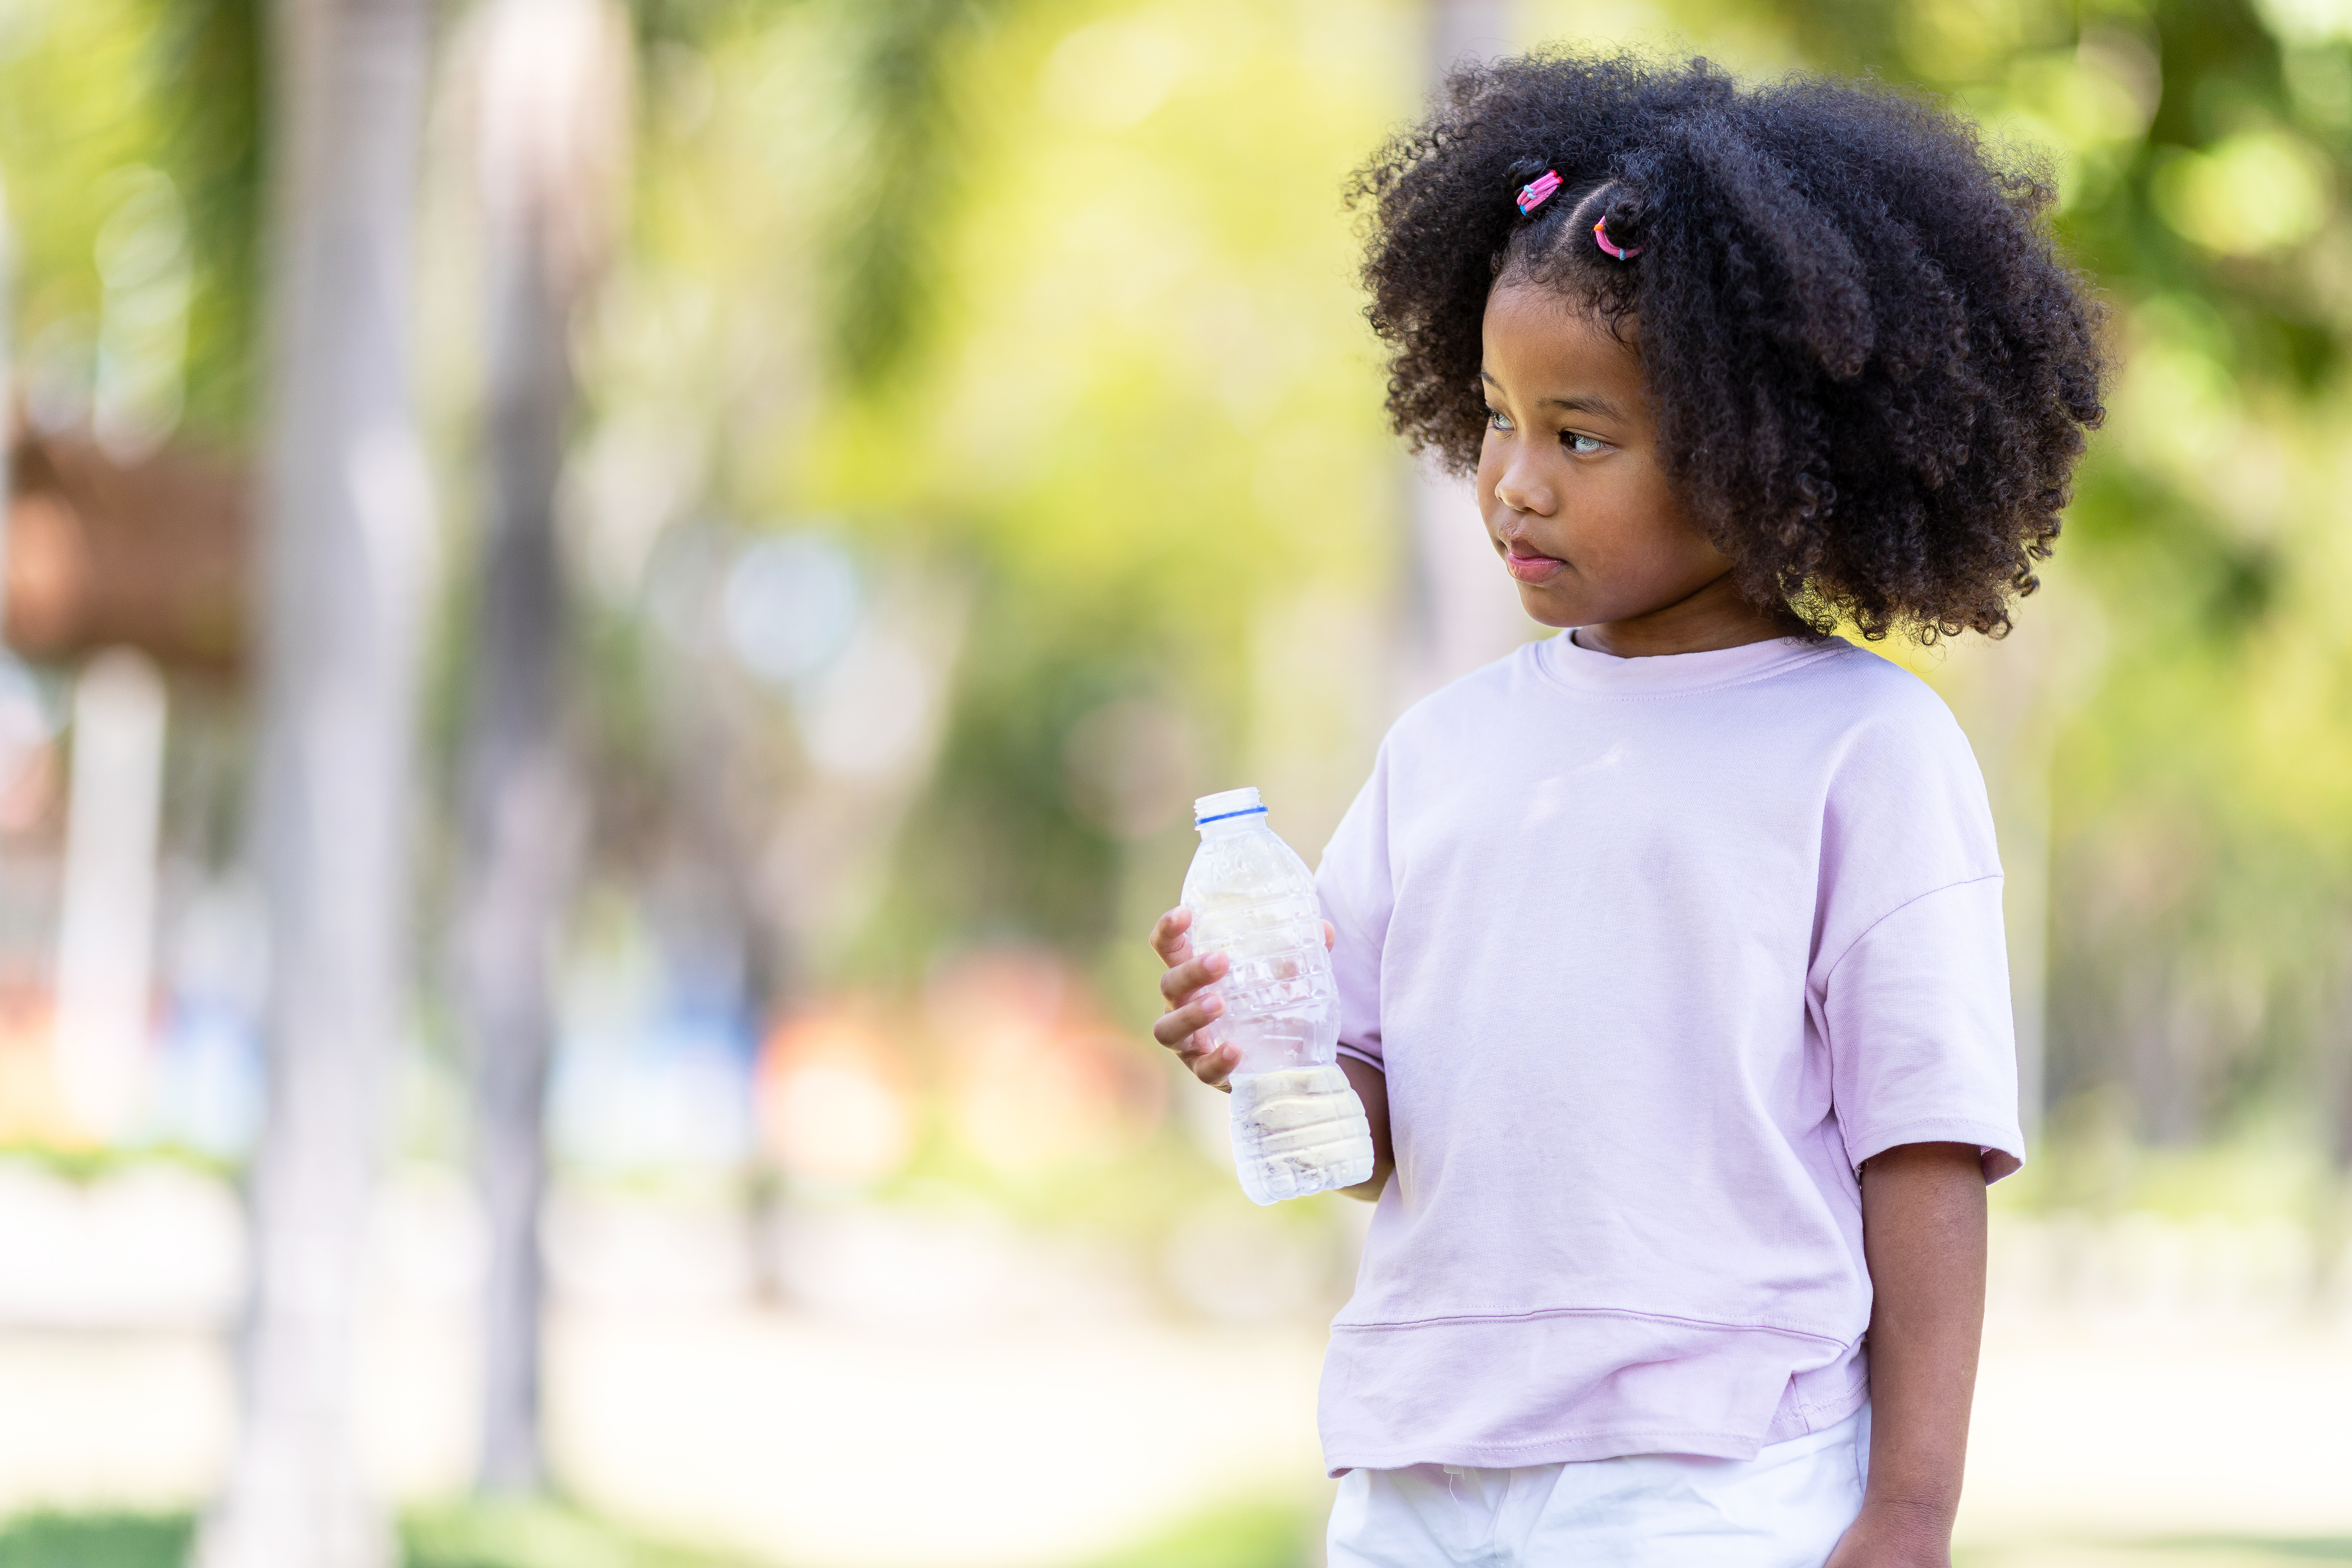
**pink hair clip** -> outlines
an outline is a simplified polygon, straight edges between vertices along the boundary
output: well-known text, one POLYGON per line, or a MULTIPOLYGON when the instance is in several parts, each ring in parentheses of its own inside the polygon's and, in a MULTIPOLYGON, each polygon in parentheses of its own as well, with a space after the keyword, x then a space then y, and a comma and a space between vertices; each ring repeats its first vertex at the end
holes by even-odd
POLYGON ((1521 188, 1517 196, 1517 205, 1523 216, 1530 214, 1563 184, 1562 177, 1553 171, 1547 171, 1543 175, 1521 188))
POLYGON ((1620 261, 1628 260, 1641 254, 1644 247, 1622 247, 1612 243, 1606 230, 1606 217, 1605 213, 1594 226, 1593 232, 1597 244, 1601 250, 1620 261))

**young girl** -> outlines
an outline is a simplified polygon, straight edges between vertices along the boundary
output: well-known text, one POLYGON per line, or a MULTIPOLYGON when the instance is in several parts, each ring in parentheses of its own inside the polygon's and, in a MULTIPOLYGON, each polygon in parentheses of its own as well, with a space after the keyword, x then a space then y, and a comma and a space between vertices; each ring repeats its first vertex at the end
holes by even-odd
MULTIPOLYGON (((1909 673, 1829 633, 1998 636, 2052 539, 2101 388, 2096 313, 2038 225, 2052 194, 2041 178, 1990 165, 1969 129, 1927 103, 1875 88, 1810 79, 1745 90, 1708 65, 1548 54, 1457 72, 1436 111, 1358 176, 1372 216, 1370 320, 1394 351, 1388 404, 1400 432, 1475 479, 1490 542, 1535 620, 1569 630, 1453 683, 1397 721, 1318 870, 1341 998, 1343 1059, 1376 1128, 1375 1209, 1354 1297, 1335 1322, 1319 1405, 1328 1467, 1343 1478, 1328 1535, 1333 1568, 1435 1564, 1867 1565, 1948 1563, 1981 1320, 1986 1185, 2021 1163, 1996 846, 1979 769, 1948 710, 1909 673)), ((1155 1033, 1213 1086, 1234 1064, 1192 1037, 1217 1012, 1221 954, 1192 952, 1181 908, 1155 929, 1169 1008, 1155 1033)))

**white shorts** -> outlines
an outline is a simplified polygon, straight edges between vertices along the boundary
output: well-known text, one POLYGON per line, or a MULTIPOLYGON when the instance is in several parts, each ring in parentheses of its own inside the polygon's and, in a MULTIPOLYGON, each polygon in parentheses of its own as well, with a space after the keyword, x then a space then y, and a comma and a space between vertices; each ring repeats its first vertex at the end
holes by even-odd
POLYGON ((1861 1509, 1869 1447, 1868 1406, 1824 1431, 1764 1447, 1750 1460, 1654 1454, 1503 1469, 1422 1464, 1400 1469, 1353 1469, 1342 1478, 1328 1527, 1327 1568, 1585 1568, 1585 1564, 1653 1568, 1820 1568, 1861 1509))

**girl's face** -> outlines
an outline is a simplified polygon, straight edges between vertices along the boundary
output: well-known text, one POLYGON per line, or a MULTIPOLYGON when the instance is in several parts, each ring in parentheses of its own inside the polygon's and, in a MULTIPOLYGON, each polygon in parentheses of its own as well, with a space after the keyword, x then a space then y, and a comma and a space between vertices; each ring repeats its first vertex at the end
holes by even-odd
POLYGON ((1636 351, 1594 316, 1539 287, 1504 283, 1491 293, 1484 318, 1482 382, 1490 416, 1476 475, 1478 498, 1491 540, 1517 584, 1526 613, 1544 626, 1578 627, 1580 643, 1624 657, 1730 647, 1783 634, 1779 623, 1738 595, 1730 577, 1733 562, 1711 544, 1667 480, 1636 351))

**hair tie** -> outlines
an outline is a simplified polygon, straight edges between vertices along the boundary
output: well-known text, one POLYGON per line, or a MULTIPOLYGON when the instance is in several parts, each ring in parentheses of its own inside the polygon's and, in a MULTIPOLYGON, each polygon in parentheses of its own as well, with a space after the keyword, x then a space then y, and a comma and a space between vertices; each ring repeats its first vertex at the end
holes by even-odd
POLYGON ((1623 248, 1612 242, 1606 229, 1606 216, 1605 212, 1593 226, 1594 237, 1601 249, 1621 262, 1629 260, 1642 253, 1644 247, 1638 245, 1623 248))
POLYGON ((1516 198, 1517 207, 1523 216, 1530 214, 1561 186, 1563 180, 1556 172, 1548 170, 1544 174, 1521 188, 1516 198))

